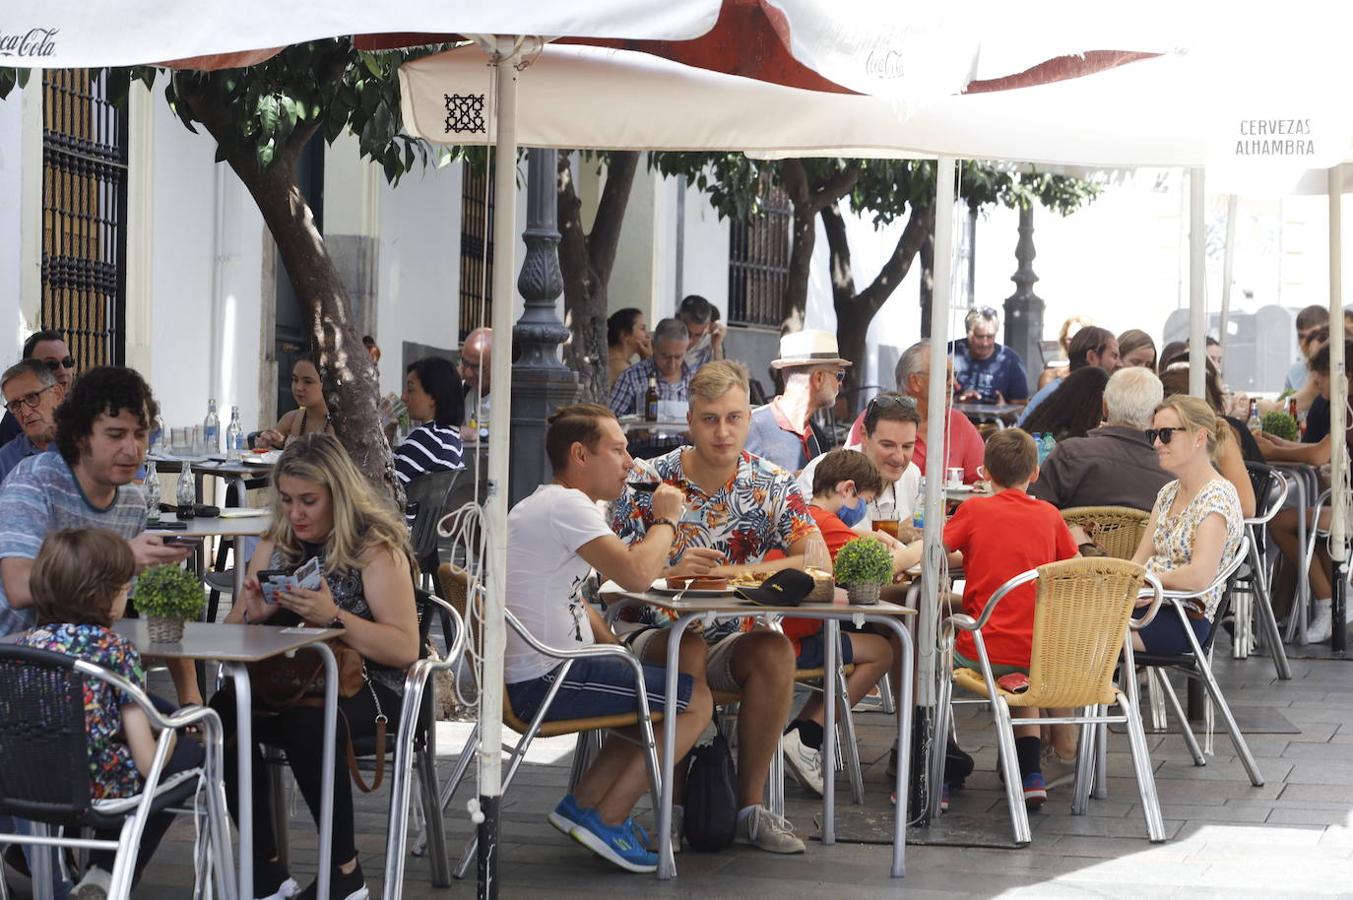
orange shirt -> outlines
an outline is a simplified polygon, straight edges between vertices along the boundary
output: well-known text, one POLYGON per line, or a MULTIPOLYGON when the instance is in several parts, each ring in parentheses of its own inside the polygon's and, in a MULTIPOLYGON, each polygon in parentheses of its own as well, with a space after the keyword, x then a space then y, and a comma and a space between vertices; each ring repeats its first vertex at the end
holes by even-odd
MULTIPOLYGON (((814 519, 833 561, 839 551, 847 542, 861 536, 842 521, 837 515, 811 503, 807 509, 814 519)), ((800 643, 803 638, 819 633, 823 626, 822 620, 786 617, 782 622, 783 633, 792 641, 796 657, 800 651, 800 643)))

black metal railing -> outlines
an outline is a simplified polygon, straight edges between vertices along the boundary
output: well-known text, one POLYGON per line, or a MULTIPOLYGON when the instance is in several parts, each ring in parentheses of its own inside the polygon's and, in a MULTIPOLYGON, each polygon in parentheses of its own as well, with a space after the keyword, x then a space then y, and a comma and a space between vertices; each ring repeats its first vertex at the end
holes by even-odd
POLYGON ((459 329, 461 341, 476 327, 489 325, 491 320, 493 261, 492 229, 493 225, 493 207, 492 186, 485 171, 475 171, 467 160, 463 165, 462 211, 460 245, 459 329))
POLYGON ((765 186, 763 190, 763 214, 744 221, 732 221, 730 231, 729 284, 729 324, 780 327, 784 317, 783 298, 788 285, 791 242, 792 209, 787 195, 779 186, 765 186))
POLYGON ((43 161, 40 325, 61 330, 80 371, 99 364, 121 364, 125 359, 127 166, 127 111, 108 102, 106 74, 92 79, 86 70, 44 70, 43 75, 43 161))

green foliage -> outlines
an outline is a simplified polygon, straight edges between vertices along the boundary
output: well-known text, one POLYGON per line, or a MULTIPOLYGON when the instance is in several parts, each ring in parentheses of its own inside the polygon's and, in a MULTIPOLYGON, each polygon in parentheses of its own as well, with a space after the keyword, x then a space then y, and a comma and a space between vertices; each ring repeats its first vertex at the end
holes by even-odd
POLYGON ((888 548, 874 537, 864 536, 850 540, 837 553, 834 566, 834 577, 837 584, 877 583, 882 584, 891 581, 893 574, 893 560, 888 548))
MULTIPOLYGON (((217 162, 233 157, 251 159, 263 170, 282 160, 293 161, 300 145, 318 130, 331 145, 346 129, 357 135, 361 156, 379 164, 387 180, 394 184, 417 163, 443 165, 456 155, 456 149, 434 146, 401 133, 403 128, 396 71, 401 62, 443 49, 433 46, 386 52, 357 51, 348 37, 292 45, 260 64, 245 68, 214 71, 168 70, 164 97, 187 129, 197 133, 198 113, 224 116, 228 127, 214 130, 218 137, 217 162)), ((146 66, 107 69, 110 100, 118 104, 126 101, 133 80, 151 87, 162 70, 146 66)), ((0 100, 27 79, 28 70, 0 69, 0 100)))
POLYGON ((142 615, 189 621, 196 620, 201 614, 206 601, 201 583, 193 573, 178 565, 166 564, 148 568, 137 578, 135 586, 135 606, 142 615))
POLYGON ((1299 426, 1295 419, 1286 412, 1279 410, 1270 410, 1263 415, 1261 421, 1262 429, 1264 433, 1294 441, 1299 438, 1299 426))

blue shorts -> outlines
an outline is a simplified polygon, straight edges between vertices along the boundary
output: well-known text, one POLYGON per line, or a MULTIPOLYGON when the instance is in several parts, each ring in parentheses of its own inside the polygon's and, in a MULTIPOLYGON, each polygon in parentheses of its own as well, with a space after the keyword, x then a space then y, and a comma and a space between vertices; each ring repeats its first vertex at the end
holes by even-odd
MULTIPOLYGON (((796 668, 802 670, 822 668, 825 664, 825 628, 815 634, 802 638, 799 645, 800 649, 796 661, 796 668)), ((853 663, 853 646, 846 631, 842 629, 839 634, 840 640, 840 649, 838 655, 838 661, 841 666, 853 663)))
MULTIPOLYGON (((1138 633, 1146 652, 1155 655, 1176 656, 1192 652, 1192 648, 1185 634, 1177 611, 1168 604, 1162 604, 1153 620, 1143 628, 1138 633)), ((1189 617, 1188 621, 1200 645, 1206 641, 1212 630, 1212 623, 1205 618, 1196 618, 1189 617)), ((1145 614, 1145 608, 1134 612, 1134 618, 1145 614)))
MULTIPOLYGON (((637 695, 633 667, 617 658, 582 658, 574 660, 543 721, 551 721, 631 714, 638 712, 637 695)), ((562 667, 533 680, 508 684, 507 690, 512 709, 521 720, 528 721, 535 715, 562 667)), ((646 691, 651 712, 661 712, 665 703, 666 667, 646 664, 642 666, 646 691)), ((679 674, 677 684, 677 708, 682 711, 688 706, 693 686, 691 675, 679 674)))

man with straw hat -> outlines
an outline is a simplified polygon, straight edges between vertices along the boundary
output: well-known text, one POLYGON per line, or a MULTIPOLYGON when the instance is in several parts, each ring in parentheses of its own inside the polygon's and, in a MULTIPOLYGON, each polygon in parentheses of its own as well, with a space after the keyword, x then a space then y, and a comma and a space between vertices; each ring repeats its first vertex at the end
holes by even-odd
POLYGON ((783 373, 784 392, 752 413, 746 449, 794 473, 800 472, 808 462, 831 448, 831 441, 814 427, 811 420, 817 411, 834 405, 851 361, 841 358, 835 334, 821 330, 801 330, 781 337, 780 358, 770 364, 783 373))

